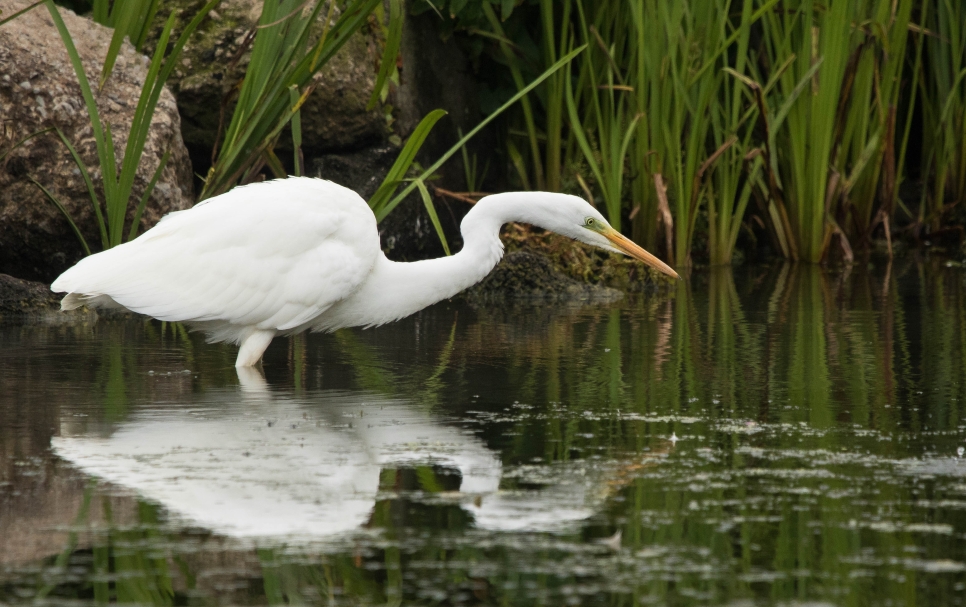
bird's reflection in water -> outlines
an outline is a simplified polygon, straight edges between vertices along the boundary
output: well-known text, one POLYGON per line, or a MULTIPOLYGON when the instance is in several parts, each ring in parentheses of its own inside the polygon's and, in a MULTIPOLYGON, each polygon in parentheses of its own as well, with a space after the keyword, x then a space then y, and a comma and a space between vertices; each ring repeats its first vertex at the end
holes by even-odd
POLYGON ((239 369, 240 391, 225 391, 194 406, 156 410, 133 417, 119 426, 109 437, 76 436, 55 438, 52 443, 55 453, 90 475, 136 492, 142 497, 164 506, 173 517, 189 526, 199 526, 230 537, 315 541, 349 535, 368 523, 380 491, 380 475, 383 470, 428 465, 459 470, 459 489, 444 496, 470 513, 476 527, 492 530, 548 531, 567 527, 590 516, 606 497, 608 481, 583 472, 560 470, 541 488, 516 491, 500 491, 503 467, 499 456, 468 431, 442 423, 413 404, 368 393, 320 391, 297 397, 273 392, 257 369, 239 369))

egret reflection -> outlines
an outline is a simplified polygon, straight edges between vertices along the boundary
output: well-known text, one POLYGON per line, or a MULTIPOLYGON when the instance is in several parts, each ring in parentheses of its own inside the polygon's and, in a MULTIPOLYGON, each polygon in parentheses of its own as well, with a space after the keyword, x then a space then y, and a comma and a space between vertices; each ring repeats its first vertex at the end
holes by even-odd
POLYGON ((591 516, 606 496, 606 481, 582 470, 559 470, 548 483, 536 489, 501 491, 504 469, 500 457, 471 432, 440 421, 410 402, 367 393, 322 390, 299 396, 273 392, 257 370, 241 369, 239 390, 224 390, 190 407, 174 407, 136 414, 118 426, 109 436, 69 436, 67 429, 51 441, 54 453, 89 475, 137 493, 139 497, 163 506, 179 523, 206 528, 218 534, 236 538, 280 538, 287 542, 332 539, 349 535, 368 524, 380 492, 380 474, 385 470, 427 465, 459 471, 459 489, 441 495, 469 512, 476 527, 492 530, 554 531, 591 516))

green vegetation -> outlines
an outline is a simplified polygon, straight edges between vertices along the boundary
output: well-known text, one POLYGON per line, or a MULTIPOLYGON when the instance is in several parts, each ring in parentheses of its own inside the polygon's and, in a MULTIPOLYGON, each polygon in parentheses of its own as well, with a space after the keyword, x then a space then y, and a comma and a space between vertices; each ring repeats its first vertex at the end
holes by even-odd
MULTIPOLYGON (((359 31, 373 14, 383 12, 382 0, 347 0, 341 4, 316 0, 308 11, 304 0, 284 0, 264 3, 259 21, 245 41, 251 44, 251 58, 238 89, 227 128, 219 134, 199 199, 223 194, 237 184, 255 181, 266 167, 278 178, 289 174, 274 150, 283 129, 290 127, 294 145, 293 172, 299 176, 304 170, 301 152, 301 107, 317 85, 313 78, 352 35, 359 31)), ((16 143, 15 149, 33 137, 55 130, 73 156, 85 180, 102 235, 102 249, 122 243, 124 219, 151 118, 161 92, 188 39, 207 14, 221 0, 212 0, 195 13, 176 42, 168 44, 177 16, 172 10, 161 34, 134 121, 119 175, 109 127, 102 127, 94 96, 81 65, 81 60, 52 0, 46 0, 72 61, 88 107, 105 179, 106 214, 102 214, 93 179, 69 141, 59 129, 43 129, 16 143)), ((520 91, 484 119, 432 165, 412 176, 416 155, 434 125, 445 113, 439 109, 427 115, 409 138, 378 191, 369 202, 380 221, 414 190, 419 192, 447 255, 450 251, 426 184, 438 169, 484 127, 548 78, 560 79, 564 67, 585 48, 580 47, 563 54, 539 76, 527 84, 520 80, 520 91)), ((125 37, 140 48, 159 9, 159 0, 135 0, 123 3, 95 0, 91 7, 94 19, 115 29, 103 67, 99 85, 106 83, 125 37)), ((382 60, 369 106, 375 105, 392 74, 401 39, 402 0, 391 0, 382 60)), ((165 153, 137 207, 127 239, 136 237, 139 218, 171 153, 165 153)), ((60 201, 38 181, 33 182, 62 211, 88 254, 92 251, 60 201)), ((40 2, 4 19, 13 19, 40 2)))
MULTIPOLYGON (((312 78, 339 49, 382 5, 381 0, 348 0, 340 5, 316 0, 308 11, 304 0, 285 0, 264 3, 258 26, 253 30, 251 60, 240 86, 228 127, 217 142, 213 165, 206 178, 200 199, 223 193, 238 183, 250 182, 266 166, 279 177, 288 174, 273 151, 281 131, 290 124, 295 142, 295 174, 301 173, 299 109, 315 87, 312 78), (327 9, 324 19, 319 18, 323 7, 327 9), (321 32, 314 29, 321 22, 321 32)), ((94 135, 102 178, 103 205, 90 172, 65 134, 55 127, 31 134, 3 153, 0 159, 34 136, 55 131, 69 151, 86 183, 104 250, 136 237, 141 215, 170 156, 170 150, 165 152, 132 212, 132 192, 154 112, 165 84, 196 28, 221 0, 211 0, 193 10, 178 37, 172 40, 172 31, 180 15, 170 10, 156 45, 120 164, 109 125, 102 122, 93 90, 72 39, 53 0, 44 0, 59 32, 81 88, 94 135), (132 215, 129 229, 124 233, 128 214, 132 215)), ((89 6, 93 20, 114 29, 99 80, 99 89, 108 81, 125 37, 140 50, 161 7, 160 0, 133 0, 122 2, 95 0, 89 6)), ((373 97, 376 101, 389 76, 389 68, 397 57, 401 26, 401 0, 391 0, 387 39, 373 97)), ((89 255, 92 250, 59 199, 38 181, 30 179, 62 212, 89 255)), ((0 25, 41 4, 37 2, 4 18, 0 25)))
MULTIPOLYGON (((435 15, 443 35, 455 34, 475 59, 502 67, 488 72, 491 92, 482 126, 513 105, 502 149, 516 187, 574 192, 600 204, 610 221, 647 248, 658 250, 674 265, 688 265, 695 255, 714 264, 730 263, 742 234, 750 247, 764 239, 785 258, 817 262, 835 255, 849 261, 882 234, 890 243, 893 227, 905 224, 917 235, 938 231, 966 196, 966 10, 958 1, 886 0, 748 0, 596 2, 589 0, 416 0, 411 11, 435 15), (922 181, 920 200, 900 199, 900 185, 913 178, 922 181), (909 159, 910 145, 922 152, 909 159)), ((387 21, 385 46, 372 104, 394 76, 403 20, 402 0, 390 1, 388 15, 379 0, 346 0, 343 4, 284 0, 264 5, 258 27, 252 30, 250 63, 216 147, 200 198, 217 195, 268 170, 279 177, 288 173, 274 149, 285 127, 299 140, 299 109, 315 86, 314 75, 374 15, 387 21)), ((134 209, 131 230, 124 229, 135 173, 157 96, 191 32, 216 0, 201 8, 175 42, 159 43, 120 168, 107 127, 101 125, 86 76, 78 71, 104 174, 103 206, 85 167, 78 160, 100 223, 102 247, 112 246, 136 234, 137 219, 153 188, 153 180, 134 209)), ((430 169, 413 171, 416 153, 440 114, 432 113, 420 124, 371 204, 380 220, 412 192, 419 192, 432 217, 436 216, 426 182, 476 131, 467 135, 430 169)), ((104 85, 125 36, 139 47, 163 3, 153 0, 119 3, 97 0, 91 4, 94 19, 116 28, 99 82, 104 85)), ((480 187, 477 171, 464 153, 468 190, 480 187)), ((65 28, 59 26, 76 70, 80 64, 65 28)), ((297 144, 293 163, 297 174, 304 169, 297 144)))
MULTIPOLYGON (((125 223, 129 211, 136 174, 140 165, 152 118, 167 79, 174 68, 187 41, 198 25, 219 0, 211 0, 201 7, 176 40, 170 40, 175 17, 173 13, 168 17, 148 70, 136 108, 121 162, 117 163, 117 154, 110 126, 102 123, 92 87, 88 79, 70 33, 53 1, 47 0, 46 5, 61 37, 78 80, 91 123, 100 165, 104 200, 103 207, 88 169, 66 137, 58 129, 61 139, 73 157, 87 186, 100 234, 102 248, 107 249, 136 236, 141 215, 170 155, 170 150, 164 153, 133 212, 130 228, 125 235, 125 223)), ((157 9, 157 0, 132 0, 110 6, 106 0, 94 4, 94 16, 116 26, 102 69, 100 80, 101 87, 110 75, 124 38, 128 36, 137 44, 142 43, 147 28, 157 9)), ((50 192, 35 182, 62 212, 65 208, 50 192)), ((67 217, 87 252, 91 249, 71 219, 67 217)))
POLYGON ((932 35, 925 37, 925 67, 920 81, 924 122, 924 150, 922 171, 928 185, 923 191, 929 202, 920 206, 920 221, 926 221, 937 227, 948 205, 954 205, 966 199, 966 5, 950 0, 923 3, 924 26, 932 35))
POLYGON ((585 49, 581 47, 565 55, 498 108, 492 112, 431 165, 415 177, 405 178, 414 162, 416 154, 435 123, 446 113, 441 110, 436 110, 425 117, 413 132, 377 191, 369 201, 378 221, 382 220, 414 190, 418 190, 446 253, 449 254, 449 248, 429 194, 426 183, 445 162, 463 148, 467 142, 488 124, 542 83, 557 74, 585 49), (410 183, 400 191, 396 191, 404 180, 410 183))
MULTIPOLYGON (((381 0, 347 0, 336 15, 337 2, 314 1, 311 11, 304 11, 305 0, 283 0, 264 3, 252 45, 251 58, 239 90, 230 121, 213 154, 213 164, 206 178, 200 200, 223 193, 238 183, 249 183, 266 166, 278 177, 287 176, 287 171, 273 151, 278 138, 316 86, 313 77, 335 54, 351 36, 362 28, 376 8, 382 6, 381 0), (298 93, 295 103, 292 102, 292 90, 298 93)), ((393 0, 389 32, 373 97, 377 98, 388 77, 388 65, 393 64, 397 54, 402 24, 399 6, 402 0, 393 0)))
MULTIPOLYGON (((522 104, 506 135, 506 157, 520 187, 572 191, 600 201, 612 224, 625 226, 644 247, 661 248, 673 264, 686 266, 696 253, 715 264, 730 263, 740 233, 770 240, 773 249, 791 260, 823 261, 833 252, 851 261, 854 249, 868 250, 878 229, 889 239, 892 224, 900 220, 937 231, 951 208, 966 199, 966 11, 960 2, 908 0, 790 0, 639 2, 449 0, 435 3, 443 35, 454 33, 481 60, 506 66, 505 75, 489 79, 494 90, 519 89, 527 74, 579 43, 589 47, 568 72, 548 81, 522 104), (918 213, 898 196, 902 181, 920 176, 924 186, 918 213), (906 161, 910 140, 923 146, 922 164, 906 161)), ((430 11, 427 0, 418 0, 414 12, 430 11)))

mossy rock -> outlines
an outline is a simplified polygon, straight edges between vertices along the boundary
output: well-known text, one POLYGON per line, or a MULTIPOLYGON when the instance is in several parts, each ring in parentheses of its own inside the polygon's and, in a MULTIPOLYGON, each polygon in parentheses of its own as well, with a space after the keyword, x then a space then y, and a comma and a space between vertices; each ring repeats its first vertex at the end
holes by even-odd
POLYGON ((624 292, 654 294, 668 292, 674 281, 637 260, 615 253, 611 253, 575 242, 569 238, 525 224, 507 224, 503 229, 501 235, 508 252, 523 251, 540 254, 550 261, 554 270, 582 284, 601 285, 624 292))
MULTIPOLYGON (((182 119, 182 133, 196 166, 207 161, 216 140, 223 102, 243 78, 250 60, 250 49, 239 54, 246 36, 260 18, 262 2, 255 0, 225 0, 202 21, 184 49, 180 62, 167 83, 176 96, 182 119)), ((367 111, 366 106, 374 88, 379 58, 378 26, 374 21, 347 40, 345 44, 315 77, 316 89, 302 108, 303 149, 307 156, 331 150, 360 148, 384 139, 386 132, 384 111, 379 107, 367 111)), ((172 36, 176 35, 204 4, 199 0, 172 0, 163 4, 178 14, 172 36)), ((160 11, 143 51, 152 54, 169 12, 160 11)), ((292 147, 286 130, 277 150, 280 154, 292 147)), ((234 101, 225 105, 224 128, 230 119, 234 101)), ((321 35, 323 18, 313 26, 314 39, 321 35)))
POLYGON ((0 274, 0 317, 26 315, 48 312, 59 309, 60 296, 50 291, 49 286, 43 283, 23 280, 4 274, 0 274))
POLYGON ((550 259, 538 253, 522 251, 508 253, 492 272, 479 284, 466 291, 466 299, 472 303, 482 304, 507 301, 543 303, 544 302, 590 302, 607 303, 619 300, 623 295, 620 291, 607 287, 580 282, 557 271, 550 259))

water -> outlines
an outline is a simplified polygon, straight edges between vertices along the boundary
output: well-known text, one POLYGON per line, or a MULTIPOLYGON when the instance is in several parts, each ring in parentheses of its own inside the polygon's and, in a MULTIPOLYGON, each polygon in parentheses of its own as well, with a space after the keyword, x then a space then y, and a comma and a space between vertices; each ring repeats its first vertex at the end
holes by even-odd
POLYGON ((178 327, 141 319, 0 324, 0 603, 79 604, 114 602, 150 604, 763 605, 962 605, 966 594, 966 387, 966 269, 908 259, 892 265, 825 274, 810 267, 776 266, 696 273, 669 298, 630 299, 611 306, 474 308, 446 302, 386 328, 276 341, 267 353, 265 373, 235 374, 232 347, 208 344, 178 327))

